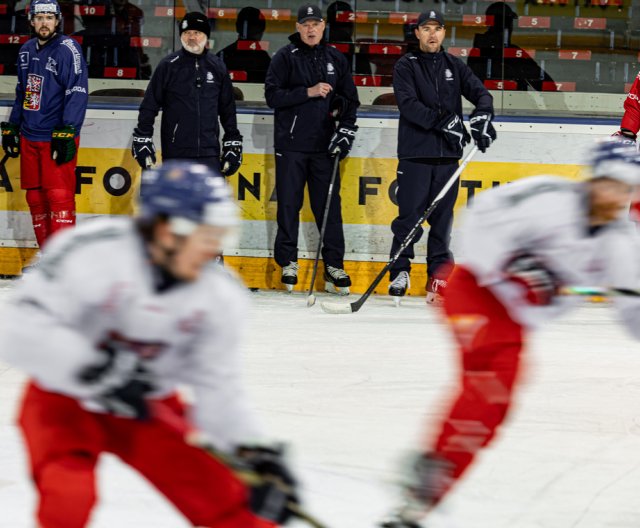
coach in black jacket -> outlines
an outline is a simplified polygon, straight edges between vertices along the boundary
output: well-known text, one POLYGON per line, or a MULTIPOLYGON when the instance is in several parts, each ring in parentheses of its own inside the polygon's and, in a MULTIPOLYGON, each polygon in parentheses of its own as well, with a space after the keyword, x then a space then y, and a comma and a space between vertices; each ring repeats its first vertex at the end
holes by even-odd
POLYGON ((153 144, 153 126, 158 113, 162 108, 161 131, 161 144, 163 160, 179 158, 197 160, 228 176, 239 170, 242 159, 242 137, 237 129, 236 110, 232 84, 224 62, 206 48, 211 29, 207 17, 196 11, 186 14, 179 27, 182 49, 167 56, 159 63, 149 83, 139 110, 138 123, 133 135, 132 154, 144 169, 155 163, 155 148, 153 144), (221 157, 219 119, 225 131, 221 157))
MULTIPOLYGON (((276 262, 283 268, 282 281, 290 290, 297 282, 297 251, 299 215, 303 202, 305 184, 308 183, 311 207, 319 230, 322 222, 334 157, 346 158, 352 146, 356 130, 356 111, 359 103, 349 66, 344 56, 332 47, 326 45, 322 39, 325 26, 320 9, 314 5, 304 5, 298 11, 297 33, 288 38, 292 43, 280 49, 273 57, 266 77, 265 92, 267 105, 275 109, 274 140, 276 155, 276 189, 278 205, 277 216, 278 229, 275 242, 274 254, 276 262)), ((334 287, 346 294, 351 283, 343 264, 345 248, 341 212, 339 174, 336 179, 323 241, 322 255, 325 266, 325 279, 330 287, 334 287)))
MULTIPOLYGON (((475 105, 470 121, 473 138, 483 153, 497 136, 491 122, 494 114, 492 97, 482 83, 461 60, 443 51, 442 45, 445 35, 444 19, 440 12, 431 10, 420 14, 415 32, 420 44, 420 51, 406 54, 395 64, 393 80, 394 91, 400 113, 398 140, 397 196, 399 212, 391 227, 394 236, 390 255, 394 255, 410 231, 458 167, 464 145, 471 139, 463 123, 461 96, 475 105)), ((458 185, 454 185, 428 219, 430 227, 427 249, 427 303, 435 302, 445 287, 454 257, 449 248, 454 205, 457 197, 458 185)), ((409 287, 410 259, 414 257, 413 243, 417 242, 422 234, 422 229, 390 269, 389 294, 401 298, 409 287)))

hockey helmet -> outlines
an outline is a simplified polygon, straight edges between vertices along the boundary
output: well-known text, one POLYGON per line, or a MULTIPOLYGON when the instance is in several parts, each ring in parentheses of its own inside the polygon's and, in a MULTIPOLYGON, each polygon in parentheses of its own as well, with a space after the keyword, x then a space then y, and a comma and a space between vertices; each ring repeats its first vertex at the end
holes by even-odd
POLYGON ((597 142, 591 154, 591 178, 609 178, 621 181, 633 186, 640 184, 640 155, 637 147, 635 143, 623 140, 616 136, 614 136, 597 142))
POLYGON ((56 0, 32 0, 30 4, 29 11, 29 20, 32 20, 35 15, 40 14, 54 14, 58 20, 61 16, 61 10, 59 5, 56 0))
POLYGON ((173 233, 188 236, 200 224, 230 228, 239 226, 238 208, 232 198, 231 190, 220 173, 205 165, 188 161, 169 160, 159 167, 143 171, 140 190, 140 218, 151 219, 158 216, 166 216, 169 220, 173 233))

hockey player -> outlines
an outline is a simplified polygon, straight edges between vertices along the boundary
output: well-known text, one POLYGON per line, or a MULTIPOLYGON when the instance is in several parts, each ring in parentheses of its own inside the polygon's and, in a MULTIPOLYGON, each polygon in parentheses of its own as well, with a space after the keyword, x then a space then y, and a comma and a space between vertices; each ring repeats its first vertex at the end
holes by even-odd
MULTIPOLYGON (((390 254, 394 255, 416 223, 456 170, 465 145, 471 139, 463 123, 462 104, 463 96, 475 106, 470 118, 472 136, 483 153, 497 137, 492 122, 494 113, 492 96, 465 63, 444 51, 442 46, 446 33, 444 17, 439 11, 429 10, 420 15, 414 32, 420 44, 420 51, 408 53, 398 60, 394 68, 393 84, 399 110, 397 187, 398 215, 391 224, 393 239, 390 254)), ((454 257, 449 248, 454 206, 458 191, 458 185, 454 185, 428 219, 430 226, 427 248, 427 303, 435 302, 446 287, 454 257)), ((421 228, 419 233, 390 268, 389 295, 398 298, 404 296, 410 285, 411 260, 414 256, 414 244, 421 238, 421 228)))
MULTIPOLYGON (((475 198, 462 229, 462 261, 453 272, 444 299, 444 307, 448 321, 459 347, 461 370, 460 384, 448 415, 441 425, 435 441, 414 460, 405 485, 406 505, 383 526, 387 528, 418 528, 417 521, 425 512, 437 504, 471 464, 480 450, 491 442, 508 412, 517 383, 521 353, 527 332, 534 327, 559 315, 575 303, 576 297, 560 295, 563 288, 574 286, 597 286, 628 289, 637 289, 639 276, 637 269, 638 251, 637 233, 626 217, 632 190, 640 181, 640 160, 634 148, 613 139, 595 146, 590 179, 585 182, 574 182, 555 177, 541 176, 522 180, 484 192, 475 198)), ((617 297, 621 319, 635 337, 640 338, 640 304, 637 297, 617 297)))
MULTIPOLYGON (((352 147, 357 129, 356 112, 359 102, 349 65, 342 54, 324 42, 323 37, 325 26, 321 10, 317 5, 308 4, 299 7, 295 33, 288 38, 292 42, 281 49, 274 55, 267 73, 265 85, 266 104, 275 109, 274 139, 276 168, 277 219, 278 228, 274 248, 274 257, 277 264, 282 267, 281 281, 289 291, 298 283, 298 248, 299 214, 303 204, 304 188, 308 183, 310 203, 319 231, 321 227, 335 155, 341 160, 347 157, 352 147)), ((323 242, 322 255, 325 267, 325 287, 328 291, 347 294, 352 281, 344 269, 345 246, 341 213, 340 178, 338 173, 329 209, 323 242)))
POLYGON ((152 76, 139 109, 138 123, 133 133, 132 146, 132 155, 143 169, 152 166, 156 161, 153 139, 154 120, 162 109, 161 130, 161 144, 163 160, 174 159, 189 159, 204 163, 228 177, 238 171, 242 163, 242 138, 237 126, 236 110, 232 84, 224 62, 208 50, 210 26, 206 15, 198 12, 188 12, 179 24, 181 49, 166 56, 158 65, 152 76), (220 145, 220 127, 221 123, 225 133, 222 139, 222 151, 220 145))
POLYGON ((77 42, 60 34, 61 12, 57 0, 32 0, 29 10, 29 19, 36 36, 22 46, 19 53, 16 98, 8 121, 1 124, 3 150, 12 158, 22 154, 20 164, 21 188, 25 190, 37 243, 41 247, 52 233, 75 224, 75 195, 76 183, 75 172, 79 137, 88 102, 87 66, 77 42))
POLYGON ((141 212, 137 218, 97 219, 59 235, 46 246, 40 265, 15 290, 15 297, 2 316, 0 352, 2 359, 26 371, 31 376, 18 417, 30 459, 32 476, 40 496, 36 518, 41 528, 78 528, 86 526, 96 499, 95 467, 102 452, 111 452, 146 477, 194 526, 224 528, 270 528, 287 520, 290 504, 295 501, 295 484, 278 450, 258 443, 262 435, 242 388, 238 361, 240 332, 246 309, 245 289, 221 267, 207 265, 221 250, 225 239, 238 222, 237 213, 223 178, 204 165, 169 161, 161 167, 143 173, 141 188, 141 212), (209 437, 209 442, 222 453, 236 453, 244 466, 271 478, 247 490, 230 469, 198 447, 189 444, 174 423, 189 419, 209 437), (178 383, 191 388, 196 400, 189 412, 174 393, 178 383))

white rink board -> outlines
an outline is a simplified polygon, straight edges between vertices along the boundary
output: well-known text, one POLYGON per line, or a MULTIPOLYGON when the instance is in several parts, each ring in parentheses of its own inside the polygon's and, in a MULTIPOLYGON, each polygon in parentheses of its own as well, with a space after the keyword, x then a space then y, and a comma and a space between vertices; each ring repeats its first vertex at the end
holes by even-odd
MULTIPOLYGON (((402 307, 394 309, 388 297, 372 297, 357 314, 339 316, 323 314, 318 305, 308 310, 304 296, 279 292, 254 293, 246 352, 246 382, 272 437, 288 439, 294 446, 294 462, 303 480, 308 508, 333 528, 371 528, 393 502, 392 479, 399 455, 417 445, 427 423, 433 424, 456 371, 454 347, 436 309, 427 309, 420 298, 407 299, 402 307)), ((491 448, 486 450, 446 505, 451 523, 435 518, 429 528, 637 528, 640 524, 640 349, 613 321, 614 309, 603 304, 583 306, 569 317, 536 334, 526 355, 527 375, 509 421, 491 448)), ((147 484, 110 457, 99 466, 101 503, 90 528, 178 528, 188 526, 147 484)), ((0 528, 32 528, 31 512, 34 498, 26 471, 18 434, 11 420, 23 376, 12 370, 0 366, 0 528)), ((0 282, 0 303, 8 298, 13 283, 0 282)))

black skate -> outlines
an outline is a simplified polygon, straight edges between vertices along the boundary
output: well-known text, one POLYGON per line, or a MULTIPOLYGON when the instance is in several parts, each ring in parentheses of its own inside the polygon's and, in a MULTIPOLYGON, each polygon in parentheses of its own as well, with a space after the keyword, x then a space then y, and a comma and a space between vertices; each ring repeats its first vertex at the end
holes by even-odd
POLYGON ((429 304, 442 305, 444 292, 447 286, 447 280, 443 279, 433 278, 429 277, 426 287, 427 294, 426 297, 426 303, 429 304))
POLYGON ((348 274, 342 269, 327 265, 324 272, 325 286, 325 291, 341 295, 348 295, 350 292, 349 288, 351 285, 351 280, 348 274))
POLYGON ((281 282, 284 284, 288 292, 291 292, 298 281, 298 272, 299 266, 297 262, 291 261, 288 265, 283 267, 282 270, 281 282))
POLYGON ((396 277, 389 285, 388 293, 393 297, 395 305, 399 306, 401 298, 405 296, 407 290, 410 286, 410 277, 408 271, 401 271, 396 277))

